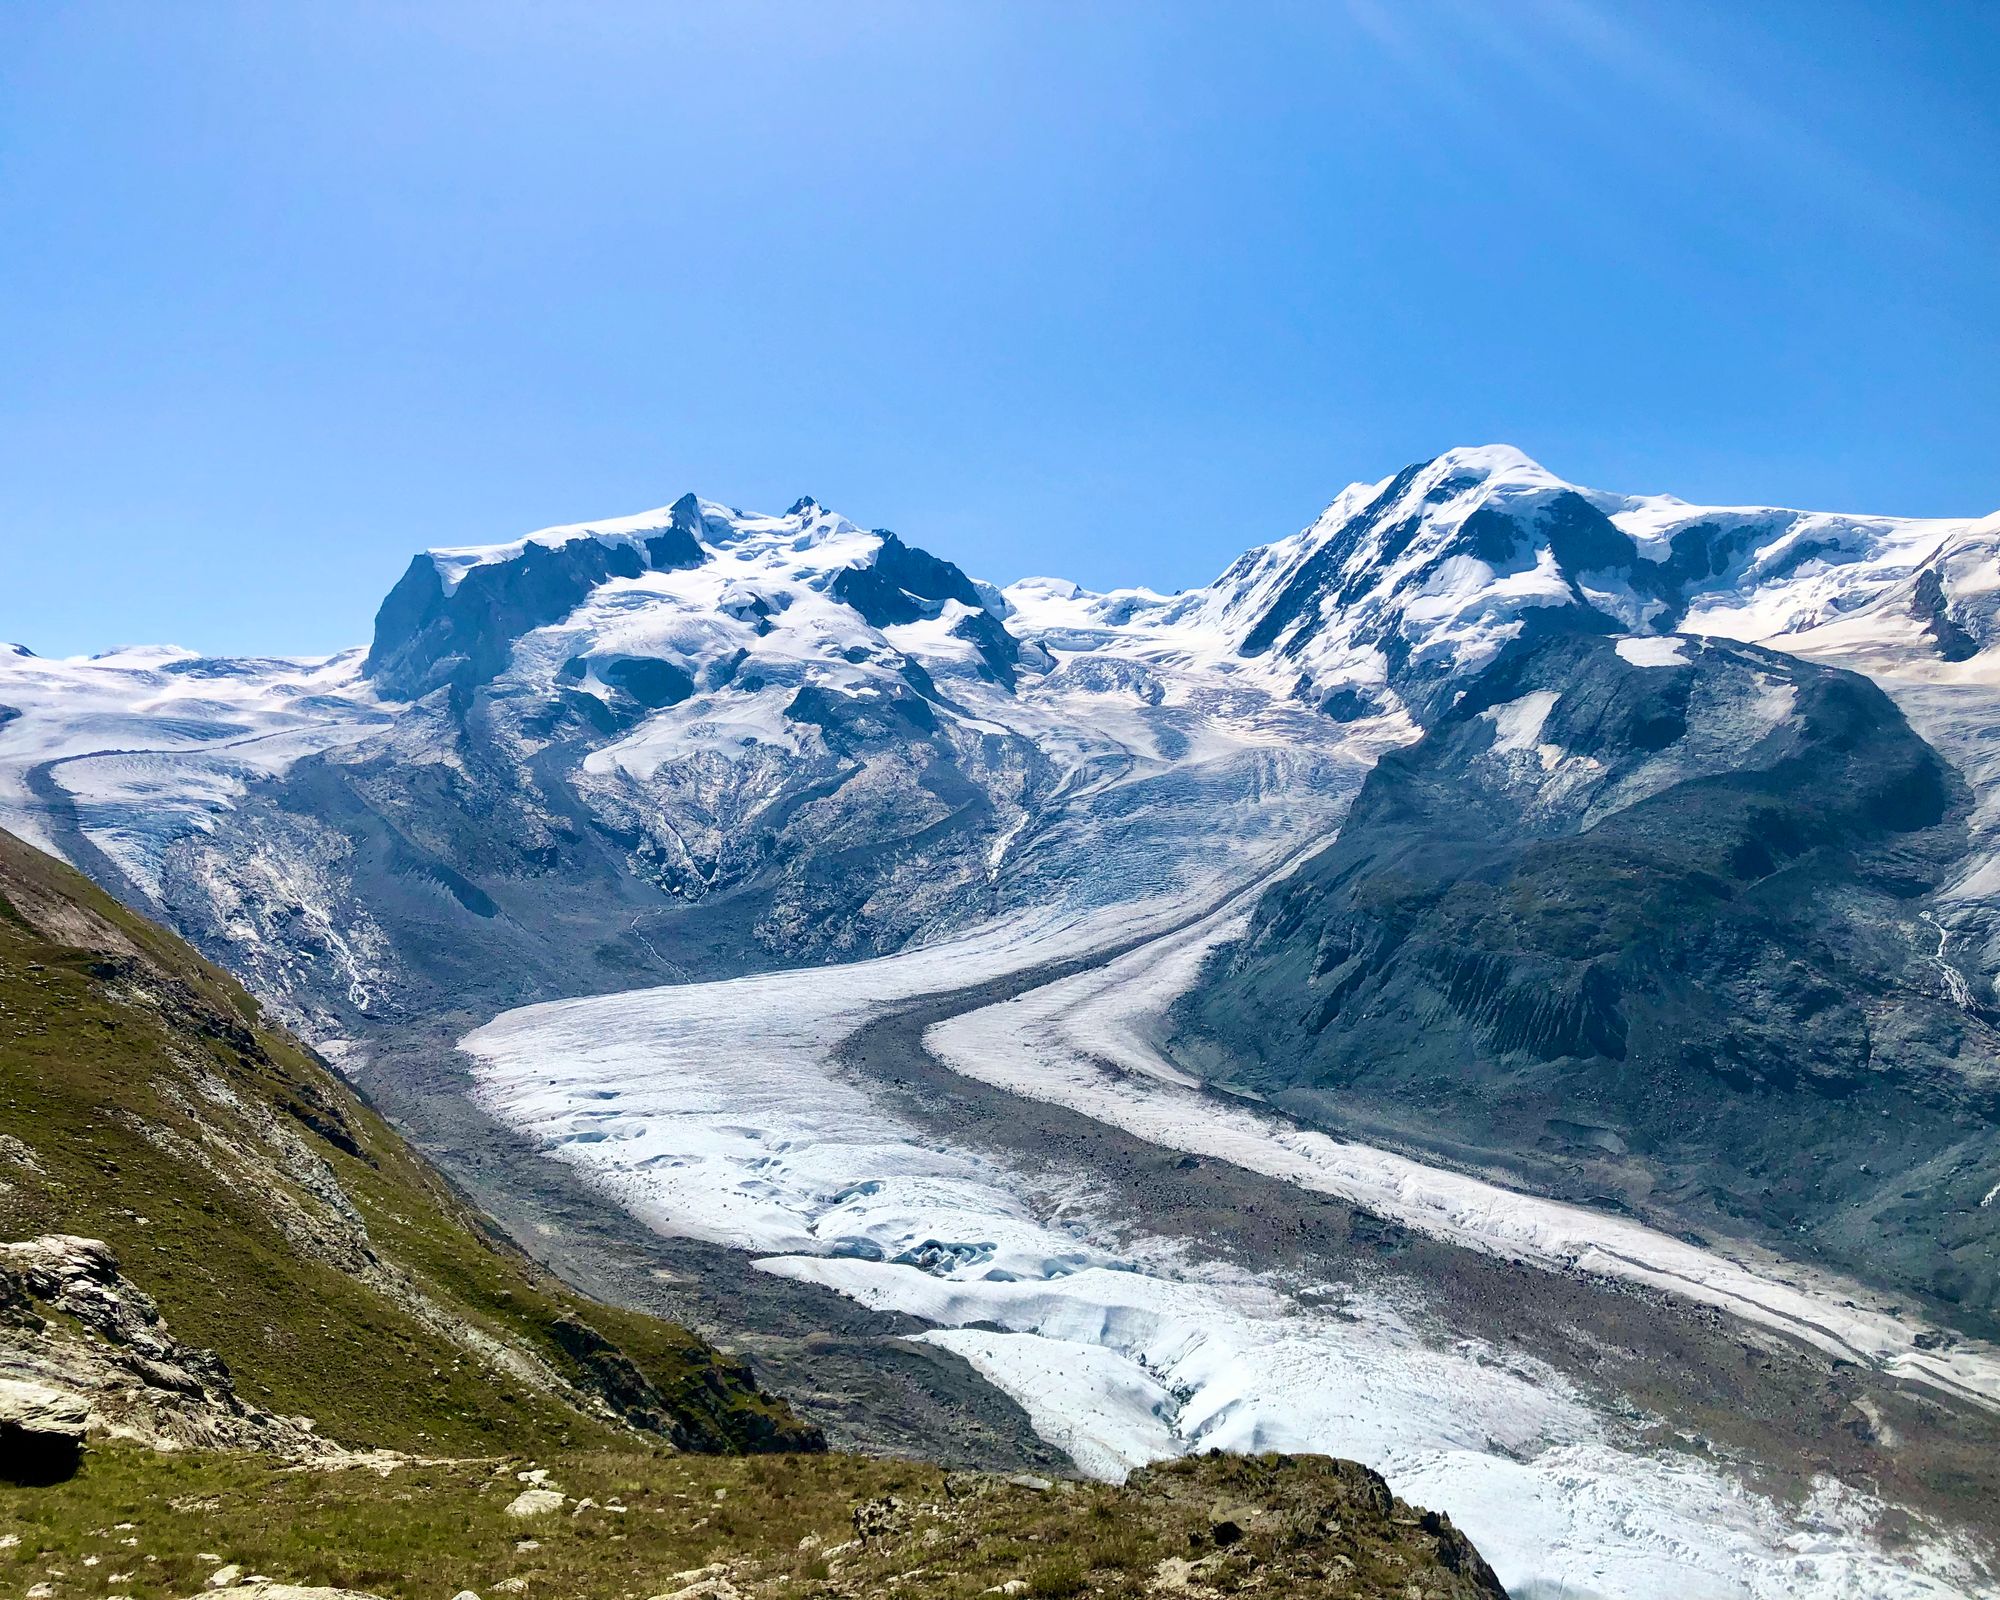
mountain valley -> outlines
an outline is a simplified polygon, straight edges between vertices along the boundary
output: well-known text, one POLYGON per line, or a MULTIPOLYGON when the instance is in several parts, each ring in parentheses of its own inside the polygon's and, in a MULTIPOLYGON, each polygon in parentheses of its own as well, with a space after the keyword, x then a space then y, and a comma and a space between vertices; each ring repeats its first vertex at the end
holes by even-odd
MULTIPOLYGON (((145 1104, 93 1086, 64 1145, 137 1174, 178 1139, 260 1164, 229 1192, 293 1195, 345 1297, 445 1274, 408 1330, 358 1301, 327 1347, 392 1338, 425 1373, 464 1322, 553 1375, 492 1425, 508 1450, 631 1446, 579 1373, 644 1373, 652 1433, 686 1447, 824 1443, 977 1471, 1109 1479, 1211 1448, 1352 1456, 1463 1529, 1514 1595, 1926 1596, 1993 1592, 2000 1575, 2000 995, 2000 524, 1700 506, 1573 486, 1507 446, 1460 449, 1343 491, 1317 520, 1180 595, 1031 578, 1003 587, 806 499, 766 516, 687 496, 657 511, 416 556, 383 603, 370 645, 322 660, 223 660, 158 646, 61 661, 0 645, 0 828, 21 946, 10 983, 100 985, 106 1040, 135 1040, 130 979, 93 973, 134 948, 193 988, 219 1067, 148 1079, 145 1104), (349 1214, 409 1217, 413 1193, 459 1228, 448 1273, 427 1258, 352 1268, 349 1214), (140 917, 171 927, 310 1047, 288 1045, 216 970, 162 950, 140 917), (724 1406, 703 1424, 684 1416, 690 1362, 724 1406), (587 1325, 595 1367, 549 1328, 587 1325), (393 1169, 403 1198, 355 1194, 393 1169)), ((100 1238, 173 1329, 275 1392, 259 1414, 351 1415, 341 1443, 443 1451, 437 1401, 285 1387, 185 1275, 224 1246, 198 1228, 160 1253, 155 1198, 75 1212, 36 1137, 39 1111, 7 1129, 34 1157, 6 1195, 12 1238, 100 1238)), ((340 1368, 316 1355, 286 1360, 287 1382, 340 1368)))

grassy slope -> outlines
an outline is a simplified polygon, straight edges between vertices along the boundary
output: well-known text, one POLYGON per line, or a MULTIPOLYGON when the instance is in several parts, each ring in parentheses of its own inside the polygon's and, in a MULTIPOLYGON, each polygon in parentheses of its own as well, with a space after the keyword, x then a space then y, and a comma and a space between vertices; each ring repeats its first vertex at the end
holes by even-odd
POLYGON ((599 1392, 629 1376, 621 1352, 665 1399, 686 1441, 713 1450, 813 1443, 783 1404, 757 1392, 747 1370, 681 1328, 579 1299, 492 1237, 431 1168, 308 1051, 261 1020, 255 1003, 234 980, 61 864, 0 833, 0 1132, 28 1147, 29 1163, 0 1154, 0 1238, 64 1231, 108 1240, 182 1340, 220 1352, 246 1398, 275 1412, 315 1416, 323 1433, 347 1442, 438 1453, 610 1446, 632 1435, 530 1385, 504 1380, 381 1288, 304 1249, 272 1223, 276 1211, 309 1217, 327 1210, 277 1154, 288 1140, 323 1161, 363 1221, 373 1250, 454 1317, 533 1352, 565 1378, 599 1392), (191 1150, 215 1152, 234 1184, 207 1171, 191 1150), (245 1151, 268 1165, 246 1170, 245 1151))
POLYGON ((1494 1597, 1500 1588, 1449 1524, 1400 1503, 1365 1469, 1323 1458, 1193 1458, 1138 1474, 1125 1488, 1069 1483, 1038 1487, 847 1455, 731 1457, 591 1453, 544 1458, 553 1484, 594 1508, 567 1507, 523 1522, 506 1514, 524 1459, 404 1466, 384 1480, 367 1471, 299 1472, 251 1457, 165 1457, 127 1449, 95 1452, 80 1479, 54 1489, 17 1491, 1 1501, 0 1585, 18 1593, 47 1580, 59 1595, 107 1594, 152 1600, 198 1593, 219 1559, 281 1582, 341 1585, 396 1600, 431 1600, 463 1590, 582 1600, 622 1600, 686 1589, 695 1571, 722 1562, 730 1589, 712 1588, 709 1600, 829 1600, 893 1594, 905 1600, 969 1600, 1005 1583, 1025 1585, 1024 1600, 1141 1596, 1191 1579, 1200 1593, 1251 1591, 1306 1600, 1494 1597), (1223 1546, 1215 1530, 1230 1519, 1242 1536, 1223 1546))

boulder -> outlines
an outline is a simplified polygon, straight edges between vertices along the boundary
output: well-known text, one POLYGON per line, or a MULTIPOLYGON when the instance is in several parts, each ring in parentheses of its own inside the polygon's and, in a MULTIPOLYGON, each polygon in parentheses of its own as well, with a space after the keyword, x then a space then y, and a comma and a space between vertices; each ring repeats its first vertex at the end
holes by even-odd
POLYGON ((506 1508, 506 1515, 518 1518, 534 1517, 558 1510, 566 1503, 566 1496, 560 1491, 550 1488, 535 1487, 522 1491, 506 1508))
POLYGON ((45 1484, 59 1482, 73 1475, 80 1464, 89 1406, 81 1396, 37 1383, 0 1379, 0 1480, 21 1484, 45 1484))
MULTIPOLYGON (((224 1590, 230 1600, 380 1600, 376 1595, 332 1587, 303 1586, 272 1582, 264 1579, 254 1579, 224 1590)), ((213 1600, 213 1591, 190 1600, 213 1600)))

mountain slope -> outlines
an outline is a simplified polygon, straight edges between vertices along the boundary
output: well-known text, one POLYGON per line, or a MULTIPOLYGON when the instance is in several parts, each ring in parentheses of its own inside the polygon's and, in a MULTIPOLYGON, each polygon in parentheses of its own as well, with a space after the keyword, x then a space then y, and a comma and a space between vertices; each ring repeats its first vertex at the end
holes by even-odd
POLYGON ((1513 646, 1415 745, 1377 764, 1334 844, 1264 898, 1250 932, 1188 1000, 1185 1052, 1302 1116, 1524 1174, 1535 1184, 1817 1254, 1860 1277, 1946 1302, 1961 1322, 1988 1332, 2000 1278, 2000 1237, 1980 1203, 2000 1175, 2000 1050, 1990 978, 1944 961, 1936 899, 1965 853, 1970 797, 1963 781, 1866 679, 1725 641, 1576 637, 1513 646))
POLYGON ((149 1296, 184 1347, 213 1350, 227 1366, 195 1368, 263 1412, 310 1415, 331 1439, 429 1452, 615 1442, 648 1436, 702 1449, 811 1448, 817 1436, 755 1387, 747 1370, 678 1327, 578 1300, 502 1244, 356 1095, 292 1040, 261 1022, 257 1006, 234 981, 46 855, 0 833, 0 1237, 81 1236, 109 1242, 131 1288, 120 1289, 106 1260, 65 1244, 17 1248, 3 1261, 53 1316, 53 1332, 0 1331, 0 1368, 30 1371, 76 1310, 123 1297, 145 1324, 149 1296))

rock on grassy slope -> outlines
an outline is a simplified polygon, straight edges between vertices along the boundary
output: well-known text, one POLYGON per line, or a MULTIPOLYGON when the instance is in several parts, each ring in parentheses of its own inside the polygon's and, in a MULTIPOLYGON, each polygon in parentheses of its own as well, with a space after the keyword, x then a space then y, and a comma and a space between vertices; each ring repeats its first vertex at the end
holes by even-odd
POLYGON ((643 1434, 702 1451, 814 1448, 819 1436, 756 1386, 748 1369, 676 1325, 580 1300, 503 1244, 358 1096, 291 1038, 267 1025, 239 984, 48 856, 0 833, 0 1239, 20 1242, 0 1250, 0 1377, 50 1384, 70 1375, 98 1399, 104 1428, 177 1445, 263 1444, 310 1453, 315 1437, 423 1453, 614 1444, 643 1434))

